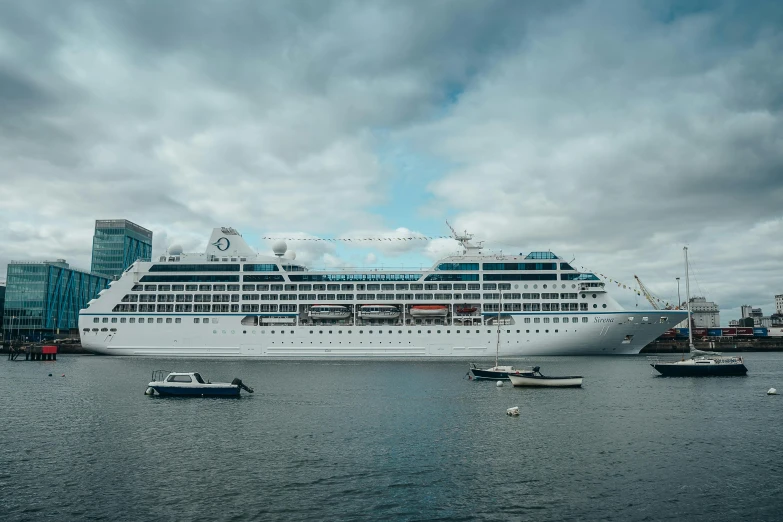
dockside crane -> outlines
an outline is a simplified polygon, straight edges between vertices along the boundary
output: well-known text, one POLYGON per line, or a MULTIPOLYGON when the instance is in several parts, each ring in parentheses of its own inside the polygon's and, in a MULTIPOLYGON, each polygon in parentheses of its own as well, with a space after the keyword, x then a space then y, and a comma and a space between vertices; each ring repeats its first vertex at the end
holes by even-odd
POLYGON ((643 295, 650 303, 655 310, 660 310, 660 305, 656 302, 657 300, 649 291, 638 277, 639 276, 633 275, 636 280, 643 295))

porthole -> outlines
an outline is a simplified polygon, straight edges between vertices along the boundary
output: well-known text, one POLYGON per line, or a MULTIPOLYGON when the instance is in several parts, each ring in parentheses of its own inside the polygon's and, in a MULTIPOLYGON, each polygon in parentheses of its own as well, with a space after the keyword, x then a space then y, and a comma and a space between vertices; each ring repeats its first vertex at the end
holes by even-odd
POLYGON ((217 334, 217 330, 213 330, 213 334, 217 334))
POLYGON ((524 284, 524 288, 527 289, 528 288, 528 284, 524 284))
POLYGON ((577 285, 573 284, 571 285, 572 289, 576 287, 576 286, 577 285))
POLYGON ((537 289, 538 287, 538 285, 537 284, 533 284, 533 289, 537 289))
POLYGON ((586 298, 586 294, 581 294, 581 296, 583 299, 586 298))
POLYGON ((607 305, 605 304, 602 305, 603 308, 607 308, 607 305))
POLYGON ((595 298, 598 296, 596 294, 592 294, 592 298, 596 299, 595 298))
POLYGON ((519 287, 518 283, 517 285, 516 283, 514 286, 514 289, 518 289, 519 287))
POLYGON ((543 284, 542 286, 544 290, 545 289, 547 288, 547 284, 543 284))
POLYGON ((593 304, 593 308, 597 308, 597 304, 593 304))

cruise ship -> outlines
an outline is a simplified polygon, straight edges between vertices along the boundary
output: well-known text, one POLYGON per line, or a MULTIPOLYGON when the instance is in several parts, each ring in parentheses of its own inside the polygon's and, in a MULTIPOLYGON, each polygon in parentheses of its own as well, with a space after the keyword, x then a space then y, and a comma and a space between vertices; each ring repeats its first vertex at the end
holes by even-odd
POLYGON ((686 317, 686 312, 671 310, 624 310, 606 291, 605 282, 593 273, 579 271, 550 251, 513 255, 489 253, 468 234, 454 234, 459 250, 425 270, 399 269, 343 269, 313 270, 297 262, 282 240, 273 245, 274 255, 257 254, 234 228, 214 228, 204 253, 183 253, 181 247, 171 246, 166 254, 151 262, 136 261, 78 315, 82 347, 97 354, 170 357, 331 358, 369 357, 390 358, 443 357, 472 359, 484 356, 510 357, 536 355, 597 355, 634 354, 686 317))

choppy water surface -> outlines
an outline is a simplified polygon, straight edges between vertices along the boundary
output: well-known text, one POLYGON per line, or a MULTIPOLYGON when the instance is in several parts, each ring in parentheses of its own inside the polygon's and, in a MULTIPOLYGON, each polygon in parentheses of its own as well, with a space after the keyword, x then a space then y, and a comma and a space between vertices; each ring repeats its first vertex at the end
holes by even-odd
POLYGON ((56 363, 0 361, 0 517, 4 520, 76 519, 107 520, 552 520, 778 520, 783 509, 783 396, 766 396, 770 386, 783 390, 783 354, 746 354, 747 378, 654 378, 644 357, 600 358, 540 358, 512 362, 519 365, 538 363, 545 374, 584 374, 585 388, 556 390, 522 389, 463 379, 468 364, 461 361, 266 361, 177 360, 63 356, 56 363), (143 396, 152 369, 196 370, 215 382, 240 377, 257 391, 238 399, 170 399, 143 396), (506 408, 520 406, 520 418, 506 417, 506 408))

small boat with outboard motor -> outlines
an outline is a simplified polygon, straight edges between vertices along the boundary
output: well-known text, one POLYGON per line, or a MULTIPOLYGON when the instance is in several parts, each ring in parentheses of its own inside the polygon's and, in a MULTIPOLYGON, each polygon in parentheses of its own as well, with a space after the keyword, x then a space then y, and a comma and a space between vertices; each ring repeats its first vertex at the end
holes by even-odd
POLYGON ((157 393, 163 396, 213 397, 240 397, 240 391, 244 390, 249 393, 254 393, 253 388, 247 386, 239 378, 234 378, 231 383, 212 382, 204 379, 198 372, 170 372, 166 370, 157 370, 152 372, 152 379, 149 383, 145 395, 152 395, 157 393))
POLYGON ((583 376, 545 376, 540 373, 540 367, 536 366, 529 370, 524 370, 517 373, 509 373, 508 377, 514 387, 582 387, 583 376))

